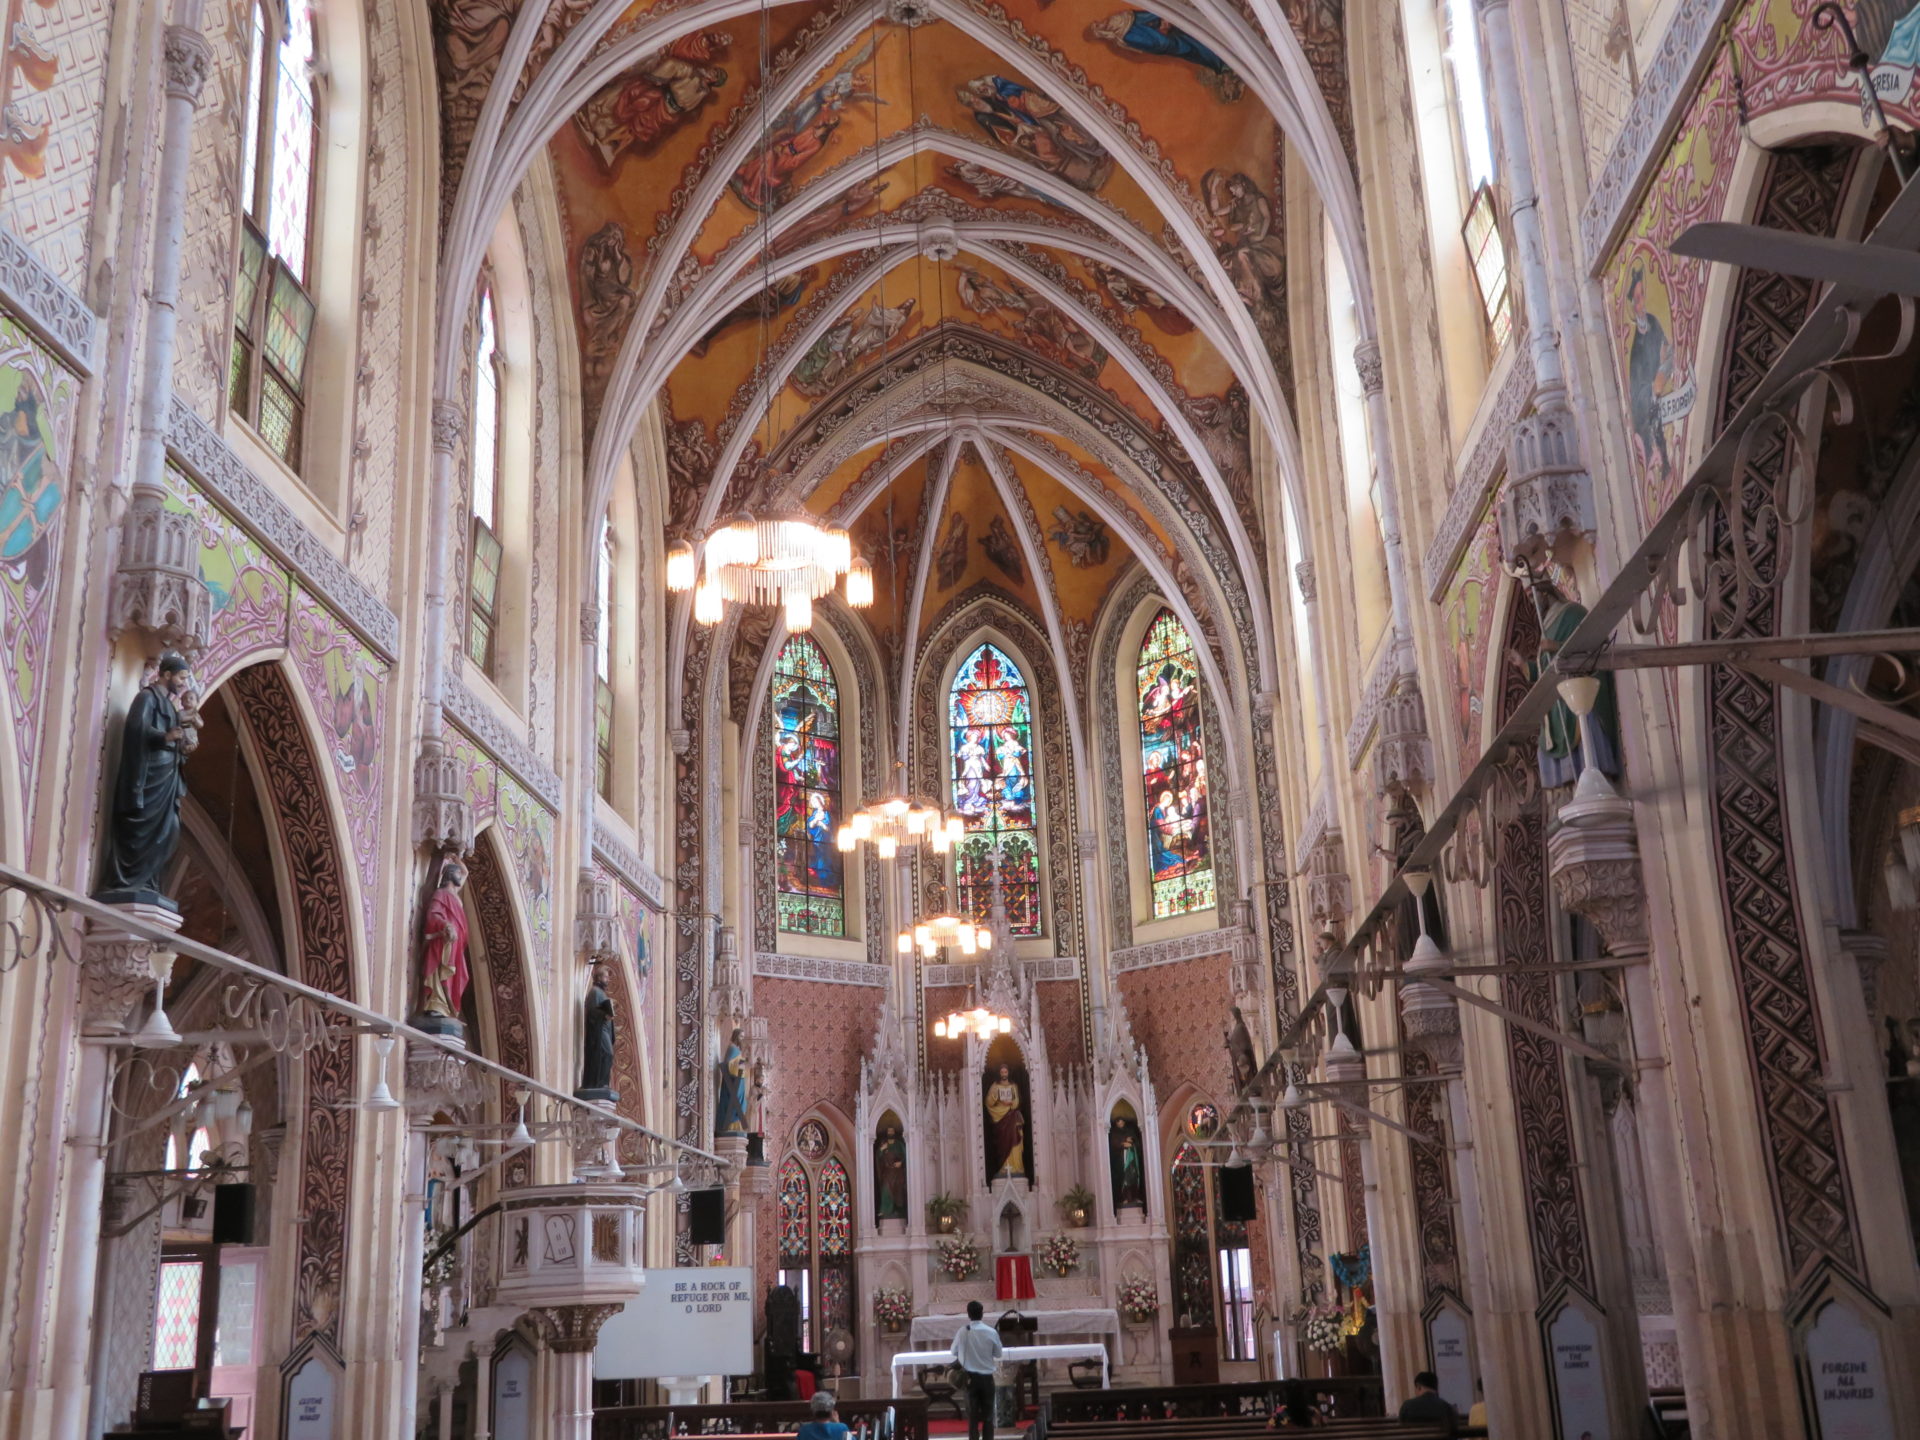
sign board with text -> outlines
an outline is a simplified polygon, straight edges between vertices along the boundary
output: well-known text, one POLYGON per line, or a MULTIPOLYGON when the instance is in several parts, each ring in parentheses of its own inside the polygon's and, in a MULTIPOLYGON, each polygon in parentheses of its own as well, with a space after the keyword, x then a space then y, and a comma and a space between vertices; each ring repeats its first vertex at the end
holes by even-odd
POLYGON ((1577 1304, 1567 1304, 1552 1321, 1548 1335, 1560 1427, 1560 1440, 1612 1440, 1602 1356, 1597 1329, 1591 1317, 1577 1304))
POLYGON ((533 1355, 519 1344, 515 1344, 496 1359, 493 1371, 492 1432, 495 1440, 531 1440, 533 1355))
POLYGON ((1463 1415, 1470 1411, 1475 1398, 1467 1319, 1457 1308, 1444 1304, 1429 1318, 1428 1329, 1432 1370, 1439 1381, 1438 1393, 1463 1415))
POLYGON ((1895 1434, 1885 1366, 1879 1336, 1850 1305, 1836 1301, 1825 1306, 1806 1336, 1805 1347, 1821 1440, 1892 1440, 1895 1434))
POLYGON ((333 1440, 335 1433, 335 1414, 338 1377, 332 1365, 318 1354, 311 1354, 287 1383, 284 1433, 288 1440, 333 1440))
POLYGON ((629 1379, 708 1375, 743 1375, 753 1371, 752 1337, 755 1296, 751 1267, 647 1269, 643 1292, 603 1325, 595 1348, 593 1373, 596 1379, 629 1379))

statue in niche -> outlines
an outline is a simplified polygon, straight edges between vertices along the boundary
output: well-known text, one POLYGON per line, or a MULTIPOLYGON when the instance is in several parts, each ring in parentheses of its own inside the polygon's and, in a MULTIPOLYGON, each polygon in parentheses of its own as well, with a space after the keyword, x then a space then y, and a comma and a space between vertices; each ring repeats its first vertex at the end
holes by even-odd
MULTIPOLYGON (((1540 623, 1540 650, 1529 668, 1530 678, 1536 680, 1551 667, 1561 646, 1587 617, 1588 608, 1565 596, 1548 573, 1528 568, 1520 574, 1531 588, 1540 623)), ((1543 721, 1537 743, 1539 772, 1542 787, 1551 789, 1575 783, 1582 768, 1582 736, 1576 715, 1563 699, 1557 699, 1543 721)), ((1610 671, 1599 672, 1600 688, 1585 731, 1593 746, 1592 764, 1604 774, 1615 779, 1620 773, 1615 685, 1610 671)))
POLYGON ((984 1097, 987 1173, 989 1182, 1004 1176, 1028 1178, 1030 1174, 1027 1158, 1027 1127, 1024 1094, 1024 1066, 1016 1079, 1012 1065, 1002 1061, 987 1079, 984 1097))
POLYGON ((467 955, 468 922, 461 896, 468 872, 457 860, 448 859, 441 867, 438 884, 428 905, 424 926, 425 944, 419 1010, 413 1022, 417 1027, 435 1033, 461 1035, 465 1031, 460 1016, 470 977, 467 955))
POLYGON ((620 1096, 611 1087, 616 1035, 616 1010, 610 994, 610 982, 604 966, 596 964, 592 969, 591 985, 585 997, 584 1010, 581 1081, 574 1094, 580 1099, 616 1101, 620 1096))
POLYGON ((743 1031, 736 1026, 731 1033, 725 1054, 719 1068, 715 1121, 715 1136, 747 1134, 747 1119, 748 1069, 743 1050, 743 1031))
POLYGON ((884 1124, 875 1140, 875 1220, 906 1219, 908 1202, 907 1179, 907 1147, 898 1124, 884 1124))
POLYGON ((1236 1005, 1231 1007, 1231 1022, 1226 1035, 1226 1044, 1232 1069, 1234 1089, 1237 1096, 1244 1097, 1249 1093, 1259 1073, 1259 1065, 1250 1031, 1241 1008, 1236 1005))
POLYGON ((1110 1123, 1108 1141, 1111 1182, 1116 1210, 1131 1207, 1145 1209, 1144 1160, 1139 1123, 1133 1117, 1116 1113, 1110 1123))
POLYGON ((179 806, 186 792, 182 763, 197 741, 198 709, 186 698, 191 683, 188 661, 170 650, 159 657, 153 673, 132 701, 125 721, 105 858, 94 898, 110 903, 144 903, 179 908, 157 888, 175 853, 180 833, 179 806))

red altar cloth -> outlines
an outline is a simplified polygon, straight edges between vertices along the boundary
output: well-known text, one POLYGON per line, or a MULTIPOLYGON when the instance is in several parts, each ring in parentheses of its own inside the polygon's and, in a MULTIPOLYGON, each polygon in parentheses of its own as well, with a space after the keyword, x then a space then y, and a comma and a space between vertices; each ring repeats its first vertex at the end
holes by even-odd
POLYGON ((1030 1256, 1024 1253, 996 1256, 996 1298, 1001 1301, 1016 1301, 1034 1299, 1036 1294, 1030 1256))

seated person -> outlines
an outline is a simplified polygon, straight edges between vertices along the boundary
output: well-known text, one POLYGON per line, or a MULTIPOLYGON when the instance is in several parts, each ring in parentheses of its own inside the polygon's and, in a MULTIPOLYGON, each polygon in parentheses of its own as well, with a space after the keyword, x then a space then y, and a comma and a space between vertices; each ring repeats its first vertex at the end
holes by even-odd
POLYGON ((831 1391, 815 1392, 810 1401, 811 1418, 797 1431, 796 1440, 848 1440, 850 1429, 846 1424, 840 1422, 837 1411, 837 1398, 831 1391))
POLYGON ((1326 1422, 1320 1412, 1309 1402, 1303 1399, 1287 1399, 1276 1406, 1269 1428, 1286 1428, 1299 1429, 1322 1427, 1326 1422))
POLYGON ((1414 1378, 1415 1394, 1403 1402, 1397 1414, 1401 1424, 1444 1425, 1450 1434, 1457 1427, 1458 1417, 1451 1403, 1437 1393, 1438 1378, 1432 1371, 1421 1371, 1414 1378))

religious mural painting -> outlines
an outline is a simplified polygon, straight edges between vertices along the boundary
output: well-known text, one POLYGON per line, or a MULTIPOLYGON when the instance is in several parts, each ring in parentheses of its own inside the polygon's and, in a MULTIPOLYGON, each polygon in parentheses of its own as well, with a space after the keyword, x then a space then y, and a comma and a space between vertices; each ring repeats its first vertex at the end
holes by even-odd
POLYGON ((1114 173, 1115 158, 1068 116, 1058 102, 1036 88, 998 74, 986 74, 967 81, 955 91, 961 105, 994 144, 1025 159, 1077 189, 1090 193, 1098 191, 1114 173))
POLYGON ((75 387, 71 378, 15 321, 0 318, 0 646, 6 653, 21 776, 30 778, 43 716, 43 691, 65 485, 65 467, 75 387))
POLYGON ((581 137, 609 173, 625 153, 648 154, 666 137, 695 119, 726 81, 728 72, 716 63, 729 49, 733 37, 724 30, 709 30, 684 36, 597 92, 573 117, 581 137))
POLYGON ((800 178, 811 171, 853 105, 881 105, 870 65, 880 41, 871 37, 844 59, 841 65, 808 93, 767 122, 765 142, 736 171, 728 185, 731 193, 753 212, 768 213, 786 202, 800 178))
POLYGON ((1215 51, 1161 16, 1146 10, 1122 9, 1086 28, 1087 37, 1101 40, 1130 57, 1147 62, 1165 59, 1190 66, 1223 103, 1238 101, 1244 93, 1244 82, 1215 51))
POLYGON ((836 936, 846 934, 844 859, 835 842, 842 807, 839 691, 831 665, 818 643, 803 635, 787 639, 776 662, 771 691, 776 810, 774 819, 778 928, 789 933, 836 936))
POLYGON ((1003 900, 1013 935, 1031 937, 1041 934, 1040 889, 1032 760, 1031 708, 1026 682, 1018 666, 997 644, 981 643, 959 666, 949 694, 953 807, 962 817, 966 831, 956 851, 957 914, 983 924, 990 916, 996 894, 1003 900))
POLYGON ((1215 898, 1208 816, 1208 785, 1196 654, 1190 637, 1170 609, 1163 607, 1149 625, 1135 670, 1153 917, 1164 918, 1214 907, 1215 898))

